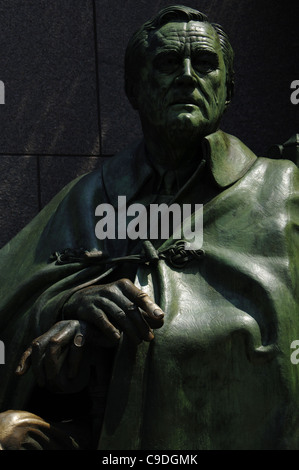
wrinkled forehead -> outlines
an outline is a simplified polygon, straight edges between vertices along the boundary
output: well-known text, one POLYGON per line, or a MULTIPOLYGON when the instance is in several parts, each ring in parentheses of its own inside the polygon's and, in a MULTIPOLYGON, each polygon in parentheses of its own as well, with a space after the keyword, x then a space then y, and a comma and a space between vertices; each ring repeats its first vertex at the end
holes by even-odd
POLYGON ((149 50, 154 53, 164 49, 180 48, 178 49, 193 48, 200 48, 209 49, 217 53, 221 53, 221 48, 218 36, 211 24, 204 22, 191 21, 187 22, 171 22, 164 25, 154 32, 149 42, 149 50))

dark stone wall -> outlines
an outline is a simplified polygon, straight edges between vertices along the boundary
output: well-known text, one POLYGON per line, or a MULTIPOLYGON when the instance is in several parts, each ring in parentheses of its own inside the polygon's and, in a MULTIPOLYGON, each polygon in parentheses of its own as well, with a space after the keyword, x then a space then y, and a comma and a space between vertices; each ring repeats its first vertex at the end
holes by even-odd
MULTIPOLYGON (((0 247, 4 244, 38 213, 54 194, 73 178, 99 166, 102 158, 112 155, 140 135, 138 117, 127 101, 123 88, 123 60, 126 43, 133 31, 161 8, 176 3, 172 1, 139 0, 3 0, 0 4, 1 29, 0 78, 5 84, 5 104, 0 105, 0 247)), ((290 83, 299 78, 298 61, 299 42, 298 25, 299 2, 283 0, 191 0, 181 3, 205 12, 213 22, 220 23, 228 32, 235 51, 236 89, 234 100, 223 122, 222 129, 237 136, 259 155, 263 155, 272 144, 282 143, 299 130, 299 105, 293 105, 290 100, 290 83)))

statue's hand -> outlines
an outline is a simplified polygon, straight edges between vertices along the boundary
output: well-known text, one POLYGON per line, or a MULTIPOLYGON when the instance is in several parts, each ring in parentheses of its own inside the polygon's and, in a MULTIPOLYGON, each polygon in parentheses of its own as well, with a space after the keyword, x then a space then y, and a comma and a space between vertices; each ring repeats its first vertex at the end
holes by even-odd
POLYGON ((22 356, 16 371, 17 375, 24 375, 31 366, 38 384, 54 391, 65 392, 69 390, 74 391, 81 389, 88 383, 89 366, 95 357, 98 348, 114 347, 118 342, 122 330, 134 344, 139 344, 142 340, 150 341, 154 338, 152 328, 162 327, 164 314, 159 307, 151 300, 149 296, 140 290, 129 279, 123 279, 110 284, 85 288, 74 293, 65 305, 64 310, 64 315, 66 319, 55 324, 44 334, 34 339, 22 356))
POLYGON ((150 341, 154 338, 152 328, 156 329, 162 327, 164 314, 158 305, 154 303, 148 295, 139 289, 128 279, 122 279, 109 284, 93 286, 79 290, 73 294, 65 305, 63 312, 65 318, 83 321, 94 326, 96 330, 102 334, 101 341, 101 345, 104 347, 114 346, 119 340, 121 331, 135 344, 139 344, 143 341, 150 341))
POLYGON ((31 366, 38 384, 53 390, 66 392, 68 387, 73 391, 78 387, 80 389, 86 385, 87 375, 89 375, 88 360, 88 354, 90 354, 88 347, 94 340, 95 333, 91 327, 84 322, 76 320, 67 320, 56 323, 45 333, 32 341, 30 345, 23 354, 16 370, 16 375, 24 375, 31 366), (85 367, 81 367, 84 360, 85 362, 85 367))

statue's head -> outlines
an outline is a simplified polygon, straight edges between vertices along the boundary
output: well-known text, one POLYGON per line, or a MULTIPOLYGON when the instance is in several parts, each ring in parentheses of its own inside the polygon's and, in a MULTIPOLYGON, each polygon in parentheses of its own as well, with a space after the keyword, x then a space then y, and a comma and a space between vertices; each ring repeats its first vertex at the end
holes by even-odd
POLYGON ((127 95, 133 107, 138 110, 144 130, 149 130, 153 127, 164 129, 171 129, 175 132, 185 130, 187 134, 195 129, 199 136, 204 136, 217 130, 221 118, 232 98, 234 85, 233 58, 233 51, 228 38, 221 26, 209 22, 207 16, 200 12, 184 6, 173 6, 164 8, 155 17, 148 21, 132 36, 127 48, 125 60, 125 86, 127 95))

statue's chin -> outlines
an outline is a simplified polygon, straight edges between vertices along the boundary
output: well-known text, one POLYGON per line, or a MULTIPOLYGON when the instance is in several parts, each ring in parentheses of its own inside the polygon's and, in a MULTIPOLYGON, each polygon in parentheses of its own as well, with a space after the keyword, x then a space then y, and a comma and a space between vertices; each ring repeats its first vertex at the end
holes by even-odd
POLYGON ((168 116, 167 125, 167 129, 168 133, 174 140, 181 139, 189 139, 193 136, 201 134, 204 129, 208 123, 205 124, 205 119, 201 116, 195 115, 192 113, 184 112, 176 114, 173 113, 168 116))

